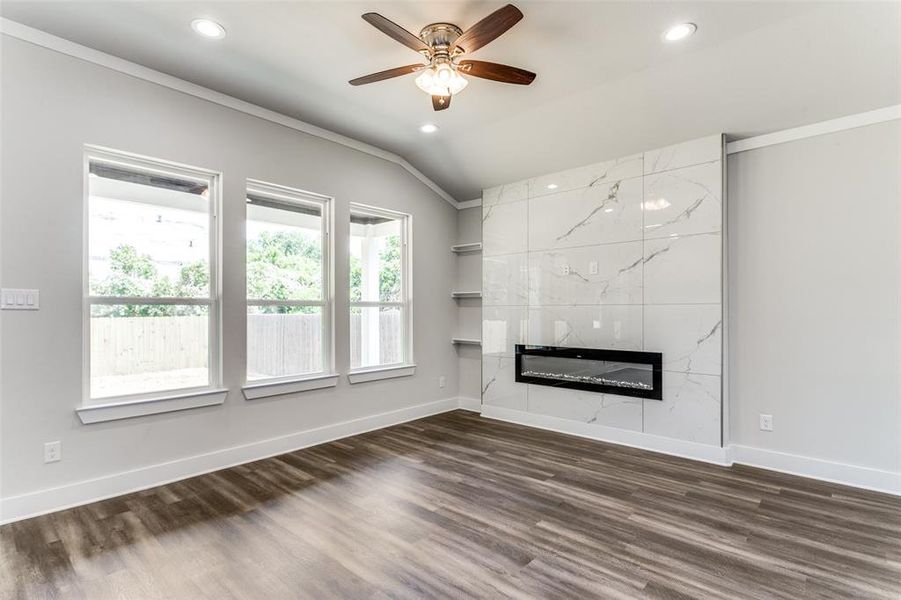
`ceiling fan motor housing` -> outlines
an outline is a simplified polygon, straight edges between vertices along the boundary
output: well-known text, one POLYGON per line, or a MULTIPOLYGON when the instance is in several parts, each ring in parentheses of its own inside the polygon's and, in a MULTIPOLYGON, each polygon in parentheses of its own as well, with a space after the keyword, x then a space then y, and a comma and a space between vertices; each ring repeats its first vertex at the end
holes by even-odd
POLYGON ((432 50, 433 54, 441 54, 448 55, 450 48, 454 41, 462 35, 462 30, 455 25, 448 23, 434 23, 426 26, 422 29, 419 36, 432 50))

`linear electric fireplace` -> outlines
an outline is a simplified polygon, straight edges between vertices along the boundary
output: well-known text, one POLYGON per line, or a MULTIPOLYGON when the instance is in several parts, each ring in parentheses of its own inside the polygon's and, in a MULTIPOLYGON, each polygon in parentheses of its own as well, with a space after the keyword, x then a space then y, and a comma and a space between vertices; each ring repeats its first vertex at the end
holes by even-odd
POLYGON ((651 399, 662 400, 662 353, 649 352, 528 345, 517 344, 515 358, 515 381, 526 383, 607 393, 651 399))

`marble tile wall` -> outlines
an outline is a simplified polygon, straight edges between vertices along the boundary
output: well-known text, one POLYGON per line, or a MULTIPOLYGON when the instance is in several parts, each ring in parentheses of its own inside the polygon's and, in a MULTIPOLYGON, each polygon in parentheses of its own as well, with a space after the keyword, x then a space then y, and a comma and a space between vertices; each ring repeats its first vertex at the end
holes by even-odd
POLYGON ((722 308, 722 136, 716 135, 614 160, 492 188, 483 192, 483 341, 482 392, 484 404, 713 445, 721 444, 722 308), (664 400, 658 401, 514 383, 514 345, 518 343, 660 351, 664 358, 664 400))

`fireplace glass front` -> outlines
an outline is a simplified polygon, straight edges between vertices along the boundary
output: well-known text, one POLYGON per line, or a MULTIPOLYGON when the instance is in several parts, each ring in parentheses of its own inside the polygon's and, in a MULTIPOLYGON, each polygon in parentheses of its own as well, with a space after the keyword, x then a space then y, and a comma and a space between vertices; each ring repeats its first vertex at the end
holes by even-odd
POLYGON ((516 345, 516 381, 535 384, 584 390, 662 400, 662 353, 656 353, 615 350, 542 346, 516 345))

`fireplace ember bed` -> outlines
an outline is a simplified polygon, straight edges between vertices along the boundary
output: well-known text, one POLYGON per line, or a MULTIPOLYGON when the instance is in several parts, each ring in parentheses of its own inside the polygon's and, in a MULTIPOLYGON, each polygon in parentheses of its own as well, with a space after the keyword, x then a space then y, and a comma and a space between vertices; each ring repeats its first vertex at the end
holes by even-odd
POLYGON ((525 383, 636 397, 648 399, 662 400, 662 353, 618 350, 529 345, 517 344, 515 358, 515 381, 525 383))

